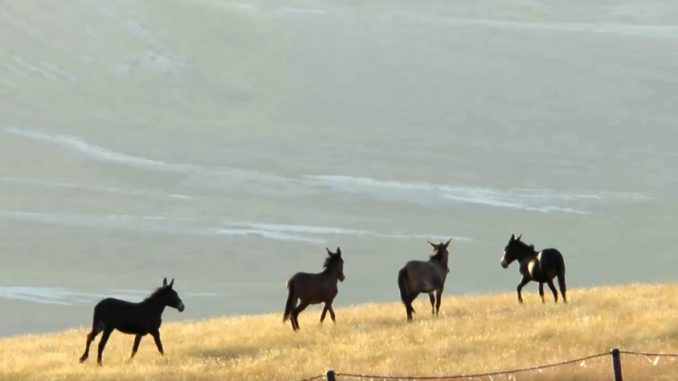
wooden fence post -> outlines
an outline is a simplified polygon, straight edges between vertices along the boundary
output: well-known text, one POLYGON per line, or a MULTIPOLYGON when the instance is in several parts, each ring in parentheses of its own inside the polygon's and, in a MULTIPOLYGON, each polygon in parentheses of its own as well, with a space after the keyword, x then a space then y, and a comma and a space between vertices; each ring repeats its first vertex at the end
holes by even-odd
POLYGON ((622 378, 622 368, 621 363, 620 350, 617 348, 613 348, 611 351, 614 376, 614 381, 623 381, 622 378))
POLYGON ((330 369, 328 369, 326 373, 326 381, 336 381, 336 374, 334 370, 330 369))

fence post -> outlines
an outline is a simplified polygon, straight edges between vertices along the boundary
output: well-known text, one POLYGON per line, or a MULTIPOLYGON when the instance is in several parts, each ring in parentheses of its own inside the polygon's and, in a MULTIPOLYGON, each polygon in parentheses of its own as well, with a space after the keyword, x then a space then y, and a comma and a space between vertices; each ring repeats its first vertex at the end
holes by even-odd
POLYGON ((326 381, 336 381, 336 374, 334 370, 330 369, 328 369, 326 373, 326 381))
POLYGON ((614 381, 623 381, 622 378, 622 370, 620 354, 620 350, 617 348, 613 348, 611 351, 614 376, 614 381))

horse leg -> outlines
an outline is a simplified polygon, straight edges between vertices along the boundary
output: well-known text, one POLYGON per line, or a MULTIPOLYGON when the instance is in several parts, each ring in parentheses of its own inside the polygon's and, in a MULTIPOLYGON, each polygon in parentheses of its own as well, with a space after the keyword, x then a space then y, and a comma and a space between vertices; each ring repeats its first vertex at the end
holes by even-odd
POLYGON ((443 290, 443 288, 442 287, 437 290, 436 291, 436 316, 440 315, 439 314, 439 310, 441 303, 441 297, 443 290))
POLYGON ((299 306, 295 306, 292 311, 291 314, 290 319, 292 323, 292 326, 294 331, 299 330, 299 325, 297 317, 297 315, 295 312, 298 307, 299 306))
POLYGON ((566 292, 565 275, 564 271, 557 275, 558 279, 560 291, 563 298, 563 302, 567 304, 566 292))
POLYGON ((289 311, 286 311, 286 314, 288 314, 288 317, 291 323, 293 330, 297 330, 298 328, 296 320, 294 316, 294 310, 296 307, 298 300, 295 296, 293 302, 289 307, 289 311))
POLYGON ((289 320, 290 315, 297 303, 297 298, 294 292, 294 287, 293 283, 288 282, 288 297, 285 305, 285 309, 283 317, 283 322, 287 321, 288 318, 289 320))
POLYGON ((88 358, 90 345, 96 336, 96 332, 92 331, 91 332, 87 334, 86 343, 86 348, 84 352, 80 358, 79 361, 81 363, 85 362, 88 358))
POLYGON ((328 305, 326 302, 325 305, 321 314, 320 321, 320 323, 323 323, 324 320, 328 311, 328 305))
POLYGON ((102 336, 98 345, 97 363, 100 367, 102 364, 102 355, 103 351, 111 333, 112 333, 113 329, 109 327, 105 327, 102 336))
POLYGON ((331 305, 328 308, 330 314, 331 320, 332 318, 333 323, 336 323, 335 313, 331 305))
POLYGON ((97 323, 93 324, 92 330, 88 333, 86 341, 86 347, 85 351, 81 357, 79 361, 82 363, 87 360, 87 359, 89 355, 89 349, 92 342, 95 338, 102 330, 102 324, 95 324, 97 323))
POLYGON ((416 295, 412 296, 413 295, 408 295, 404 301, 406 308, 407 318, 408 322, 412 320, 412 315, 414 312, 414 308, 412 307, 412 303, 413 301, 416 297, 416 295))
POLYGON ((526 284, 530 282, 530 279, 527 277, 523 277, 523 278, 517 287, 517 289, 518 299, 520 303, 523 303, 523 301, 521 293, 522 289, 526 284))
POLYGON ((296 324, 296 330, 299 330, 300 328, 298 321, 298 316, 309 304, 309 303, 302 300, 300 304, 296 307, 292 313, 292 317, 294 320, 296 324))
POLYGON ((558 301, 558 296, 557 291, 554 285, 552 280, 549 280, 547 283, 554 297, 555 302, 557 303, 558 301))
POLYGON ((293 314, 290 319, 292 324, 293 331, 295 331, 299 329, 299 326, 295 316, 293 314))
POLYGON ((155 330, 154 332, 151 332, 151 336, 152 335, 158 350, 162 356, 163 354, 164 356, 164 352, 160 337, 159 330, 155 330))
POLYGON ((431 305, 432 311, 432 315, 436 315, 435 304, 435 298, 433 292, 430 292, 428 293, 431 305))
POLYGON ((135 338, 130 359, 131 360, 134 358, 140 344, 141 338, 142 340, 143 335, 139 334, 138 333, 135 337, 135 338))
POLYGON ((541 298, 543 304, 544 302, 545 304, 544 295, 544 291, 543 286, 544 286, 542 282, 539 282, 539 294, 541 298))

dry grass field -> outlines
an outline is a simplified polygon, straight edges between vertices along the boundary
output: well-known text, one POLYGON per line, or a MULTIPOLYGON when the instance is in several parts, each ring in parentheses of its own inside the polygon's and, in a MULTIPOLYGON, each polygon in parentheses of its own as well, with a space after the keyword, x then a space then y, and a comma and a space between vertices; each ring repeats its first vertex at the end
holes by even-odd
MULTIPOLYGON (((337 309, 337 324, 318 325, 319 309, 309 309, 300 316, 301 331, 295 333, 281 322, 281 313, 252 316, 223 317, 204 321, 167 324, 161 330, 166 353, 164 357, 157 353, 151 337, 145 337, 134 361, 128 361, 134 337, 116 332, 112 335, 104 354, 104 367, 97 367, 94 353, 86 364, 77 363, 85 342, 86 327, 52 334, 19 336, 0 340, 0 380, 296 380, 320 374, 330 367, 338 372, 390 375, 447 375, 509 369, 562 361, 608 351, 612 346, 631 351, 678 352, 678 284, 638 284, 570 290, 570 303, 556 305, 550 300, 544 305, 539 301, 534 284, 524 290, 526 304, 518 305, 514 292, 492 295, 470 296, 449 296, 444 300, 439 318, 431 318, 427 297, 421 296, 415 303, 415 321, 408 325, 401 303, 377 303, 337 309)), ((611 380, 610 356, 561 367, 506 376, 486 377, 482 380, 611 380)), ((678 359, 622 355, 625 380, 674 380, 678 378, 678 359)))

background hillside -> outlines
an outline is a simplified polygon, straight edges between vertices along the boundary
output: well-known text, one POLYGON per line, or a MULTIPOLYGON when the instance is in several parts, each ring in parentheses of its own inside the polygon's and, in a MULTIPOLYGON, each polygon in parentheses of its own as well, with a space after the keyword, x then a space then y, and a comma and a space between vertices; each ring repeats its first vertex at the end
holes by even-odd
POLYGON ((188 307, 184 314, 167 314, 169 320, 278 311, 285 301, 284 282, 297 271, 319 272, 327 247, 341 247, 346 259, 346 278, 336 302, 338 306, 397 299, 396 274, 407 260, 427 258, 431 249, 425 241, 453 238, 447 293, 467 294, 514 290, 518 270, 499 268, 500 253, 513 232, 538 248, 555 247, 564 253, 571 287, 638 282, 675 282, 677 263, 675 229, 678 222, 677 134, 678 116, 678 2, 651 0, 540 2, 529 0, 410 1, 270 0, 249 1, 191 0, 136 1, 74 0, 59 4, 45 0, 0 1, 0 336, 61 330, 86 324, 95 301, 110 295, 138 302, 165 277, 174 277, 188 307))
MULTIPOLYGON (((95 356, 82 366, 77 361, 84 348, 86 329, 79 329, 41 336, 33 335, 0 339, 0 378, 4 380, 106 380, 133 379, 160 380, 298 380, 323 373, 329 367, 339 372, 390 375, 447 375, 509 369, 557 362, 605 352, 614 346, 631 351, 678 352, 678 328, 674 322, 678 305, 678 284, 632 285, 571 290, 569 304, 541 304, 535 292, 526 293, 524 306, 518 304, 513 293, 477 296, 449 297, 443 301, 440 317, 434 319, 429 315, 428 300, 418 299, 415 322, 407 324, 403 307, 398 303, 368 304, 337 310, 337 323, 318 326, 318 309, 307 310, 300 317, 301 332, 294 333, 289 325, 281 324, 281 314, 230 317, 191 322, 167 324, 160 330, 167 356, 160 357, 151 338, 145 337, 133 363, 127 362, 134 337, 116 333, 112 335, 104 354, 104 367, 96 368, 95 356)), ((519 374, 514 378, 495 376, 493 380, 611 380, 610 357, 606 357, 537 372, 519 374)), ((633 357, 624 355, 622 359, 625 380, 673 380, 678 372, 678 358, 633 357)))

